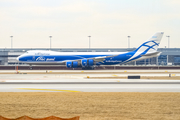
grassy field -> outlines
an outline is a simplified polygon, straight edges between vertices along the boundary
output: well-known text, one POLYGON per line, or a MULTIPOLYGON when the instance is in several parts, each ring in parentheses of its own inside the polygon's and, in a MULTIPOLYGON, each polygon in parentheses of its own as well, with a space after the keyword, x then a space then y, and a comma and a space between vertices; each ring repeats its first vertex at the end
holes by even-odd
POLYGON ((0 115, 10 118, 14 118, 19 117, 25 115, 36 118, 40 118, 55 115, 55 116, 68 118, 76 116, 80 116, 80 120, 129 120, 133 119, 140 120, 148 119, 149 120, 180 120, 180 93, 72 93, 58 92, 48 93, 0 93, 0 115))

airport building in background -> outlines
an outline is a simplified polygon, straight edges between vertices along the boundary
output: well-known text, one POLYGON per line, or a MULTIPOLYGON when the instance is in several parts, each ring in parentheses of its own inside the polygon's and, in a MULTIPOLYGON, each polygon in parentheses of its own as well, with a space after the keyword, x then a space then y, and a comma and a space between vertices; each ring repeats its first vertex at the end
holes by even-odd
MULTIPOLYGON (((180 65, 180 48, 159 48, 158 51, 163 53, 161 53, 161 56, 148 59, 138 61, 125 64, 121 64, 124 65, 134 65, 141 66, 145 65, 162 66, 176 66, 180 65)), ((2 49, 1 47, 0 52, 0 65, 25 65, 27 64, 18 63, 18 61, 16 59, 18 56, 24 53, 29 50, 50 50, 49 48, 14 48, 12 49, 8 48, 2 49)), ((84 49, 78 48, 61 48, 63 49, 57 48, 53 48, 51 49, 52 51, 63 52, 127 52, 135 50, 137 48, 118 48, 120 49, 112 48, 113 49, 107 48, 93 48, 89 49, 83 48, 84 49)))

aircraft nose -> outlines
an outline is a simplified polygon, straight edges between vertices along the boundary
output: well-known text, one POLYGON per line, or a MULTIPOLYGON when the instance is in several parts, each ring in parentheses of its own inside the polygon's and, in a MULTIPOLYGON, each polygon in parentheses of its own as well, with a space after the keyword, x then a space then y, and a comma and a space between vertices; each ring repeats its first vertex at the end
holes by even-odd
POLYGON ((19 57, 17 57, 16 60, 19 61, 19 57))

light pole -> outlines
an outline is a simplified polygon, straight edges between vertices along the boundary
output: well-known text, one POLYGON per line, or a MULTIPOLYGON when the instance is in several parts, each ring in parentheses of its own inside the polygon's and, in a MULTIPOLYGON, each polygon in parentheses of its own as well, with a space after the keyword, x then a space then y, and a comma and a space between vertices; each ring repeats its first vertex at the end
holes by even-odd
POLYGON ((9 36, 11 37, 11 50, 13 47, 13 36, 9 36))
POLYGON ((126 36, 128 37, 128 48, 130 48, 130 36, 126 36))
POLYGON ((90 48, 90 37, 92 36, 88 36, 89 38, 89 50, 90 48))
POLYGON ((165 36, 168 37, 168 49, 170 46, 170 36, 165 36))
POLYGON ((51 40, 52 36, 49 36, 50 40, 50 50, 51 48, 51 40))

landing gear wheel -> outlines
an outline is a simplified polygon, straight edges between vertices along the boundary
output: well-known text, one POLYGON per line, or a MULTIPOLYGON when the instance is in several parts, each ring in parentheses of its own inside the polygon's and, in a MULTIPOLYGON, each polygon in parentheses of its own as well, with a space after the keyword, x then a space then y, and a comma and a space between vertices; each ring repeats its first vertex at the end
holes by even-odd
POLYGON ((31 70, 34 68, 30 65, 29 68, 31 70))

